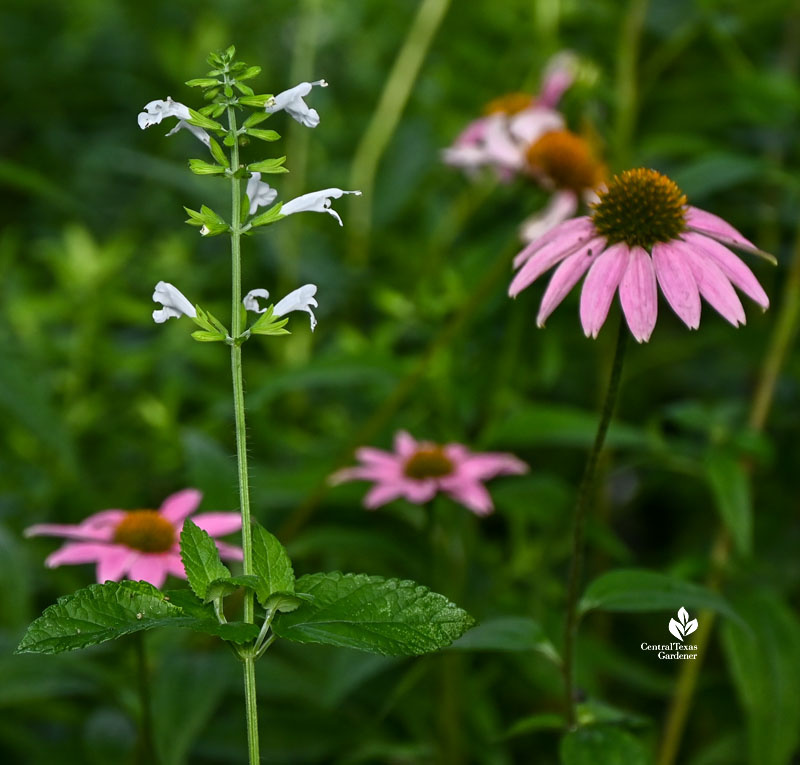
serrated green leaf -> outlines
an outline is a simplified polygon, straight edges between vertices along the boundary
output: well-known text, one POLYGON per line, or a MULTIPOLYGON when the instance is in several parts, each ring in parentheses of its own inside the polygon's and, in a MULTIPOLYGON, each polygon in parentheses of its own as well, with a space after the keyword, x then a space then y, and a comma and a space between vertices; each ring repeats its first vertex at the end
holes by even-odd
POLYGON ((608 725, 582 727, 567 733, 560 743, 560 760, 562 765, 651 765, 652 760, 643 744, 631 734, 620 728, 608 725))
POLYGON ((499 617, 482 622, 471 629, 452 644, 451 649, 475 651, 532 651, 540 653, 555 663, 560 664, 560 657, 539 623, 532 619, 521 617, 499 617))
POLYGON ((258 524, 254 524, 252 531, 253 559, 253 571, 259 577, 260 583, 256 591, 259 603, 265 605, 270 596, 276 593, 295 593, 295 575, 287 551, 275 536, 258 524))
POLYGON ((268 225, 276 222, 286 216, 281 214, 282 202, 275 203, 275 205, 259 215, 253 218, 250 222, 251 227, 256 227, 268 225))
POLYGON ((188 162, 189 167, 192 172, 198 175, 210 175, 221 174, 225 172, 225 168, 221 166, 203 161, 198 159, 189 159, 188 162))
POLYGON ((189 110, 191 117, 188 121, 192 124, 205 129, 218 130, 223 130, 223 126, 214 120, 193 109, 189 108, 189 110))
POLYGON ((213 157, 217 160, 217 162, 225 168, 229 168, 230 166, 228 158, 217 141, 210 137, 209 144, 209 148, 213 157))
POLYGON ((252 128, 247 128, 246 133, 251 136, 267 142, 275 141, 280 139, 280 134, 273 130, 267 130, 252 128))
POLYGON ((53 653, 78 649, 98 644, 137 631, 167 624, 183 615, 182 610, 165 599, 165 595, 147 582, 122 581, 91 585, 70 595, 59 598, 56 604, 49 607, 30 625, 18 647, 16 652, 53 653))
POLYGON ((184 523, 180 538, 181 556, 191 589, 201 600, 205 600, 209 584, 219 579, 230 578, 230 572, 221 561, 216 545, 208 533, 201 529, 188 518, 184 523))
POLYGON ((259 94, 251 96, 244 96, 238 99, 240 104, 255 107, 263 108, 273 98, 273 94, 259 94))
POLYGON ((243 125, 246 129, 254 126, 268 119, 272 116, 269 112, 262 111, 252 113, 244 122, 243 125))
POLYGON ((643 569, 624 569, 606 573, 591 582, 579 604, 579 610, 581 614, 593 609, 618 612, 672 611, 681 608, 707 608, 737 620, 742 621, 724 598, 710 589, 663 574, 643 569))
POLYGON ((286 160, 286 156, 279 157, 265 160, 248 165, 247 169, 252 172, 256 171, 267 174, 285 173, 290 171, 283 166, 286 160))
POLYGON ((273 623, 273 631, 280 637, 302 643, 317 643, 352 648, 385 655, 418 655, 443 648, 462 635, 474 622, 470 616, 441 595, 411 581, 335 572, 307 575, 297 580, 295 590, 312 595, 315 602, 302 606, 292 613, 279 616, 273 623))
POLYGON ((204 88, 211 87, 215 86, 219 84, 219 80, 215 78, 196 78, 188 81, 187 80, 185 84, 190 87, 200 87, 204 88))
POLYGON ((313 603, 313 597, 304 593, 300 593, 276 592, 269 596, 269 597, 263 605, 267 611, 275 611, 281 613, 288 613, 295 610, 304 603, 313 603))
POLYGON ((736 455, 720 448, 714 448, 706 456, 704 467, 706 479, 712 491, 717 508, 724 524, 728 529, 739 552, 744 555, 749 555, 752 551, 752 534, 753 522, 752 501, 749 477, 740 458, 736 455))
POLYGON ((220 623, 212 619, 205 619, 201 620, 187 617, 174 625, 194 631, 216 636, 226 641, 241 644, 254 640, 259 634, 260 626, 239 621, 233 622, 220 623))

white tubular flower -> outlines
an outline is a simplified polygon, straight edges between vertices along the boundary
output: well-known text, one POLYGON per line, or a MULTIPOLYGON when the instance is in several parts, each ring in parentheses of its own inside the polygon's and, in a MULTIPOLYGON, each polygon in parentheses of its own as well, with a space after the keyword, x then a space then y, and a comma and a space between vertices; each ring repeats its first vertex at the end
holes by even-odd
POLYGON ((192 119, 188 107, 167 97, 167 100, 154 100, 145 105, 143 112, 139 113, 137 118, 140 129, 145 129, 153 125, 158 124, 166 117, 175 117, 179 120, 177 125, 165 135, 170 136, 182 129, 187 129, 207 146, 211 145, 208 133, 200 127, 189 124, 187 120, 192 119))
POLYGON ((259 207, 271 205, 275 200, 277 196, 277 191, 268 184, 260 180, 261 176, 261 172, 253 172, 247 183, 246 192, 248 198, 250 202, 249 214, 253 215, 259 207))
POLYGON ((284 204, 281 209, 281 214, 287 216, 299 212, 309 211, 318 212, 327 212, 337 220, 340 226, 344 225, 337 212, 331 208, 331 199, 337 199, 346 194, 362 195, 360 190, 346 191, 336 188, 329 188, 302 195, 284 204))
MULTIPOLYGON (((317 325, 317 320, 312 309, 319 306, 314 296, 317 290, 317 286, 313 284, 306 284, 290 293, 280 300, 274 307, 272 316, 281 317, 293 311, 304 311, 309 314, 311 330, 313 331, 317 325)), ((267 300, 270 292, 260 287, 247 293, 243 300, 243 304, 246 309, 260 314, 265 312, 267 308, 261 308, 257 298, 267 300)))
POLYGON ((161 324, 174 317, 178 318, 184 315, 195 318, 197 314, 195 308, 189 301, 173 284, 162 281, 158 281, 152 298, 154 302, 161 303, 164 308, 155 310, 152 315, 155 322, 161 324))
POLYGON ((313 86, 327 87, 327 83, 324 79, 313 82, 303 82, 273 97, 266 105, 265 112, 272 114, 284 110, 294 119, 306 127, 315 128, 320 122, 319 114, 315 109, 311 108, 303 101, 303 97, 309 94, 313 86))

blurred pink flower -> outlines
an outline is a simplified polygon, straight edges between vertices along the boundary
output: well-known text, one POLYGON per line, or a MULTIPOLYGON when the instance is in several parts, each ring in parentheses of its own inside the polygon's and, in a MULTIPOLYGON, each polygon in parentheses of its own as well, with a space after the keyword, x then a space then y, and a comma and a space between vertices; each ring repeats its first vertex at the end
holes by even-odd
MULTIPOLYGON (((186 579, 180 555, 179 538, 185 519, 195 511, 203 495, 195 489, 186 489, 166 497, 159 510, 106 510, 93 514, 77 525, 57 524, 41 524, 28 527, 25 536, 45 535, 62 537, 70 540, 46 559, 47 567, 56 567, 65 564, 97 563, 96 580, 101 583, 107 580, 120 581, 123 577, 146 581, 159 588, 164 584, 167 574, 186 579)), ((241 528, 241 516, 236 512, 211 512, 198 515, 191 519, 199 527, 215 537, 235 532, 241 528)), ((221 557, 232 560, 242 560, 242 552, 240 548, 215 540, 221 557)))
POLYGON ((580 318, 586 336, 596 337, 605 321, 616 291, 629 328, 638 342, 648 341, 655 326, 657 315, 657 284, 674 312, 691 330, 700 326, 701 296, 734 327, 745 323, 745 313, 734 286, 766 310, 770 301, 751 270, 728 247, 732 247, 770 258, 720 217, 688 205, 686 198, 672 180, 650 169, 639 168, 616 175, 606 188, 600 189, 590 215, 567 220, 524 248, 516 257, 513 265, 519 269, 508 290, 513 298, 548 270, 558 264, 541 301, 536 323, 540 327, 582 277, 587 274, 581 291, 580 318))
POLYGON ((562 129, 564 125, 563 118, 555 109, 563 93, 572 83, 575 73, 575 59, 573 54, 565 52, 555 56, 547 66, 538 96, 516 92, 507 94, 491 101, 484 107, 484 116, 470 122, 457 137, 451 146, 444 150, 442 155, 444 163, 471 171, 487 166, 495 169, 501 179, 508 180, 516 173, 525 168, 525 156, 527 147, 547 132, 562 129))
POLYGON ((402 497, 415 504, 423 504, 433 499, 437 493, 443 492, 478 515, 487 515, 494 510, 493 504, 484 482, 499 475, 521 474, 528 470, 527 465, 512 455, 504 453, 473 453, 465 446, 458 444, 439 445, 431 442, 417 441, 405 431, 399 431, 394 438, 394 453, 363 446, 355 454, 362 464, 338 471, 329 479, 335 484, 355 480, 365 480, 375 483, 364 499, 365 508, 373 509, 402 497))

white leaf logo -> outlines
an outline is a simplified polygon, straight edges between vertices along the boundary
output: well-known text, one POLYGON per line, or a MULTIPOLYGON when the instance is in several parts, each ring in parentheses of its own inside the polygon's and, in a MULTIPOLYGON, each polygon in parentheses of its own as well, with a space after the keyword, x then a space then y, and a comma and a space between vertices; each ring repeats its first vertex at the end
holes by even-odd
POLYGON ((681 607, 678 613, 678 620, 671 618, 669 624, 669 631, 683 643, 684 638, 698 629, 698 623, 697 619, 690 619, 688 613, 685 608, 681 607))

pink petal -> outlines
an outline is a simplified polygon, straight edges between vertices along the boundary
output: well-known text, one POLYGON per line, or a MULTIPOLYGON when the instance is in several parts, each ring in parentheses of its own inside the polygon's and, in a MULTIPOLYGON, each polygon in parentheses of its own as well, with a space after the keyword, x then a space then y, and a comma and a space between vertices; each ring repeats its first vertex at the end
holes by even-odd
POLYGON ((482 142, 486 133, 487 117, 481 117, 470 122, 457 137, 453 142, 453 146, 460 147, 469 146, 473 146, 482 142))
POLYGON ((102 557, 98 559, 96 571, 97 582, 102 583, 106 581, 118 581, 122 579, 126 572, 130 563, 135 559, 138 553, 122 545, 114 545, 108 546, 106 551, 102 557))
POLYGON ((90 562, 98 562, 107 555, 110 548, 110 545, 94 542, 69 542, 54 552, 46 559, 45 564, 50 568, 62 565, 89 563, 90 562))
POLYGON ((364 499, 364 504, 367 509, 373 510, 394 500, 403 495, 404 488, 402 484, 397 483, 389 484, 379 484, 372 487, 364 499))
POLYGON ((563 94, 571 85, 574 80, 577 66, 574 55, 568 52, 558 54, 552 58, 545 72, 537 102, 544 106, 555 107, 563 94))
POLYGON ((239 513, 229 512, 211 512, 196 515, 191 519, 198 527, 204 530, 211 536, 223 536, 232 533, 241 529, 242 521, 239 513))
POLYGON ((656 323, 658 302, 656 276, 651 258, 643 248, 637 246, 631 249, 629 263, 620 283, 619 292, 621 305, 629 328, 637 342, 648 342, 656 323))
POLYGON ((674 242, 668 243, 657 243, 653 248, 652 258, 658 282, 665 297, 672 308, 682 321, 691 329, 698 329, 701 311, 699 291, 696 282, 689 266, 681 252, 674 247, 674 242))
POLYGON ((388 465, 396 465, 398 461, 396 455, 386 451, 370 447, 362 447, 356 450, 356 458, 360 461, 365 463, 379 465, 383 466, 388 465))
POLYGON ((225 559, 239 561, 243 560, 243 552, 241 548, 218 540, 214 540, 221 557, 225 559))
POLYGON ((414 504, 424 504, 432 500, 435 496, 437 492, 437 482, 433 479, 425 479, 421 480, 409 479, 402 484, 403 489, 403 493, 408 501, 414 504))
MULTIPOLYGON (((578 206, 578 195, 572 191, 558 191, 553 194, 545 207, 523 221, 520 232, 520 238, 525 242, 537 241, 560 224, 574 215, 578 206)), ((516 268, 519 256, 517 256, 514 263, 516 268)))
POLYGON ((597 258, 588 273, 582 288, 580 304, 580 318, 586 336, 596 338, 606 319, 615 293, 629 262, 630 250, 626 244, 618 243, 610 247, 597 258))
POLYGON ((394 452, 404 458, 407 458, 413 455, 418 449, 418 443, 410 434, 405 431, 398 431, 395 436, 394 441, 394 452))
POLYGON ((603 249, 605 241, 603 237, 594 237, 587 233, 568 234, 552 242, 528 259, 513 279, 508 290, 509 296, 514 297, 531 284, 549 269, 577 252, 588 250, 596 250, 603 249))
MULTIPOLYGON (((500 475, 509 475, 526 473, 529 469, 526 464, 511 454, 499 453, 480 453, 469 456, 456 465, 456 480, 468 479, 474 481, 485 481, 500 475)), ((449 490, 449 479, 442 479, 442 486, 449 490)))
POLYGON ((181 579, 187 579, 181 556, 177 553, 175 554, 170 554, 165 557, 165 565, 168 574, 181 579))
POLYGON ((720 217, 708 212, 695 207, 688 207, 686 215, 687 224, 692 228, 700 229, 712 236, 720 236, 747 248, 757 249, 754 244, 747 239, 736 229, 720 217))
POLYGON ((195 489, 186 489, 173 494, 166 498, 162 504, 160 510, 161 515, 178 527, 181 526, 181 522, 195 511, 199 505, 202 499, 202 493, 195 489))
POLYGON ((753 300, 765 310, 769 307, 769 298, 748 266, 734 253, 724 246, 713 239, 697 233, 688 232, 682 235, 685 241, 702 252, 702 254, 712 260, 718 268, 722 271, 732 284, 753 300))
POLYGON ((593 240, 563 261, 558 267, 554 273, 543 296, 537 318, 537 326, 542 327, 549 316, 561 302, 603 251, 606 242, 602 237, 593 240))
POLYGON ((545 246, 556 240, 578 232, 590 236, 595 232, 591 219, 587 216, 576 217, 555 226, 540 237, 529 242, 522 251, 516 255, 513 264, 514 269, 519 268, 541 249, 545 246))
POLYGON ((116 509, 99 512, 88 517, 78 525, 66 524, 38 524, 25 529, 25 536, 47 535, 80 540, 93 541, 110 541, 113 537, 115 528, 125 515, 125 511, 116 509))
POLYGON ((128 574, 128 578, 133 581, 144 581, 148 582, 157 588, 161 588, 166 580, 168 565, 167 559, 169 555, 162 553, 142 553, 133 560, 130 566, 128 574))
POLYGON ((697 284, 701 296, 721 315, 735 327, 746 323, 745 313, 740 300, 727 277, 713 262, 689 245, 676 242, 673 246, 683 252, 697 284))
POLYGON ((549 132, 560 130, 564 128, 564 120, 560 113, 552 109, 539 105, 535 105, 521 111, 509 118, 509 131, 512 136, 527 147, 543 135, 549 132))
POLYGON ((488 161, 501 167, 516 170, 520 168, 524 161, 523 149, 513 140, 508 130, 508 122, 506 116, 501 114, 488 116, 486 128, 484 147, 487 155, 488 161))
POLYGON ((456 501, 462 504, 470 510, 480 516, 484 516, 490 514, 494 509, 492 499, 484 485, 478 482, 465 481, 458 485, 447 489, 447 493, 456 501))

